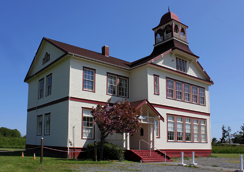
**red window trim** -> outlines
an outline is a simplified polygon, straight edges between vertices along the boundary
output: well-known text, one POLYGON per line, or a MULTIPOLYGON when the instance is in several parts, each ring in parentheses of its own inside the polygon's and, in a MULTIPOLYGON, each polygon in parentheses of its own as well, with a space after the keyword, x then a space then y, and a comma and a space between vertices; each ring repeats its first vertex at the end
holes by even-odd
POLYGON ((52 76, 52 73, 51 73, 47 75, 46 78, 46 91, 45 95, 46 97, 52 95, 52 89, 53 81, 53 77, 52 77, 51 90, 51 94, 49 95, 47 94, 48 90, 48 84, 47 86, 48 83, 47 78, 50 76, 52 76))
POLYGON ((160 122, 162 120, 157 120, 158 122, 159 134, 159 136, 156 136, 156 138, 160 138, 160 122))
POLYGON ((167 77, 166 78, 166 98, 169 99, 170 99, 183 102, 195 104, 197 105, 206 106, 206 96, 205 89, 206 88, 202 87, 196 85, 181 81, 167 77), (173 98, 169 97, 167 97, 167 81, 169 80, 173 81, 174 89, 173 94, 173 98), (178 99, 176 99, 176 82, 178 82, 182 83, 182 100, 178 99), (185 93, 184 86, 185 84, 190 86, 190 101, 185 101, 185 93), (197 87, 198 94, 197 97, 197 103, 193 103, 192 95, 193 97, 192 90, 192 86, 195 87, 197 87), (204 90, 204 104, 200 104, 200 94, 199 90, 200 88, 204 90))
POLYGON ((38 134, 38 117, 41 116, 42 116, 42 123, 43 125, 43 115, 41 114, 42 115, 37 115, 37 136, 41 136, 42 136, 42 126, 41 127, 41 134, 39 135, 38 134))
POLYGON ((50 135, 51 131, 51 126, 50 128, 51 124, 51 113, 49 112, 50 113, 45 113, 44 118, 44 135, 46 136, 50 135), (50 115, 50 119, 49 128, 49 134, 45 134, 45 129, 46 125, 45 124, 46 122, 45 117, 46 115, 50 115))
POLYGON ((93 126, 94 128, 94 132, 93 130, 94 134, 93 132, 93 138, 84 138, 83 135, 83 111, 86 110, 92 110, 92 108, 82 107, 82 111, 81 124, 81 139, 92 140, 96 139, 95 138, 95 121, 93 118, 94 122, 93 126))
POLYGON ((207 119, 201 118, 199 118, 187 116, 178 115, 174 114, 166 113, 167 119, 167 142, 177 142, 194 143, 208 143, 208 142, 207 135, 208 137, 207 129, 207 119), (174 140, 168 140, 168 116, 174 116, 175 120, 174 121, 175 125, 175 129, 174 140), (182 117, 183 119, 183 141, 177 141, 177 117, 182 117), (191 141, 186 141, 185 123, 185 118, 190 118, 191 120, 191 141), (199 140, 198 142, 194 141, 194 137, 193 120, 196 119, 200 122, 198 122, 199 128, 199 140), (202 120, 206 121, 206 132, 205 130, 206 134, 205 134, 206 136, 206 142, 202 142, 201 139, 201 120, 202 120))
POLYGON ((176 57, 176 70, 183 73, 187 73, 187 61, 181 58, 176 57), (177 60, 179 60, 179 69, 177 69, 177 60), (182 70, 180 70, 180 61, 182 61, 182 70), (185 62, 185 71, 183 71, 183 62, 185 62))
POLYGON ((114 96, 118 97, 129 98, 129 77, 124 76, 112 73, 107 72, 106 87, 106 95, 114 96), (127 85, 128 83, 128 94, 127 92, 128 96, 127 97, 119 96, 119 85, 118 87, 119 81, 119 77, 126 78, 128 82, 127 85), (117 77, 116 86, 116 94, 109 94, 108 91, 108 75, 112 75, 117 77))
POLYGON ((45 89, 45 84, 44 77, 40 79, 38 83, 38 99, 42 99, 44 96, 45 92, 44 87, 45 89), (40 81, 43 80, 43 97, 40 97, 40 81))
POLYGON ((154 94, 156 95, 160 95, 159 89, 160 91, 159 86, 159 75, 154 74, 153 77, 154 75, 154 94), (156 93, 155 87, 156 83, 155 79, 157 76, 158 80, 158 89, 157 92, 159 93, 156 93))
POLYGON ((91 68, 83 66, 83 71, 82 86, 82 90, 85 91, 91 92, 95 93, 96 91, 96 69, 91 68), (85 74, 84 69, 93 70, 94 72, 94 79, 93 77, 94 81, 92 82, 94 82, 94 86, 93 90, 89 90, 84 88, 84 72, 85 74))

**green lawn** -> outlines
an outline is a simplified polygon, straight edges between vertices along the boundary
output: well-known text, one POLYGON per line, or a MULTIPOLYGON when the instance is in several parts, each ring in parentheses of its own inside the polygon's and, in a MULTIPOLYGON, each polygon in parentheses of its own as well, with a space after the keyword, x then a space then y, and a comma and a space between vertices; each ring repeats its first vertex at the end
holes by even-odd
POLYGON ((37 171, 76 171, 77 168, 78 170, 78 165, 83 164, 102 164, 100 165, 106 164, 110 164, 114 162, 108 161, 99 161, 99 162, 84 160, 78 160, 62 158, 45 157, 43 158, 43 162, 44 163, 40 164, 40 157, 36 157, 35 161, 32 155, 26 155, 26 153, 24 157, 21 157, 21 152, 19 152, 12 155, 3 153, 0 153, 0 171, 8 172, 16 171, 20 172, 37 171))
POLYGON ((244 155, 244 154, 222 154, 212 153, 213 158, 214 157, 221 158, 234 158, 239 159, 239 155, 244 155))
POLYGON ((0 148, 0 151, 25 151, 25 149, 13 148, 0 148))

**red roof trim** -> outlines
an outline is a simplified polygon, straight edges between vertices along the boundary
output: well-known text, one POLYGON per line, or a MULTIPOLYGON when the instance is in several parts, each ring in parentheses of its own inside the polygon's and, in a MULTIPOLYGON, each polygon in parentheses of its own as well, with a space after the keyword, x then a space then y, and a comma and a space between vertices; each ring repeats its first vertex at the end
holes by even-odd
POLYGON ((154 67, 162 68, 162 69, 170 71, 175 73, 189 77, 195 79, 205 82, 212 85, 214 84, 213 81, 210 81, 204 80, 200 78, 195 77, 181 72, 170 69, 162 66, 160 66, 156 64, 151 63, 147 65, 149 65, 156 66, 154 67))

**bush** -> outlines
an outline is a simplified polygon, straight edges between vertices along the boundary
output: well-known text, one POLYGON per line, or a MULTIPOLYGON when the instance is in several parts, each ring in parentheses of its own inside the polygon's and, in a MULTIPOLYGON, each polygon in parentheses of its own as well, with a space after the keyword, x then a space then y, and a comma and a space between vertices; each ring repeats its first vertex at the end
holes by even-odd
POLYGON ((19 137, 20 138, 21 137, 21 133, 16 129, 11 130, 13 129, 9 129, 5 127, 1 127, 0 130, 0 136, 9 137, 19 137))
MULTIPOLYGON (((105 142, 104 145, 104 149, 103 156, 104 160, 117 160, 121 161, 124 160, 124 152, 123 148, 120 148, 115 144, 109 142, 105 142)), ((88 148, 87 154, 87 158, 90 158, 94 160, 95 159, 94 156, 94 143, 91 143, 87 145, 87 150, 88 148)), ((99 158, 100 152, 100 142, 97 142, 97 155, 99 158)))
POLYGON ((240 145, 239 146, 237 145, 223 145, 219 146, 213 146, 212 149, 212 153, 223 153, 227 154, 236 153, 241 154, 239 153, 244 153, 244 147, 240 145))
POLYGON ((20 138, 14 137, 1 137, 0 135, 0 148, 25 148, 26 139, 21 137, 20 138))

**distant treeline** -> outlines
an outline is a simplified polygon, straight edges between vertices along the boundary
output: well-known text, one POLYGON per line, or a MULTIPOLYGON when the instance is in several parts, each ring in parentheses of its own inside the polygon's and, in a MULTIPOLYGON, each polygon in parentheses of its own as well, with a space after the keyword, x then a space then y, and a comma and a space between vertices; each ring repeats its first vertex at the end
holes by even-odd
POLYGON ((3 127, 1 127, 0 130, 0 148, 25 148, 26 139, 24 135, 24 137, 21 137, 21 133, 16 129, 10 129, 3 127))
POLYGON ((227 154, 232 153, 243 154, 244 152, 244 145, 222 145, 224 144, 217 146, 212 146, 212 153, 223 153, 227 154))

